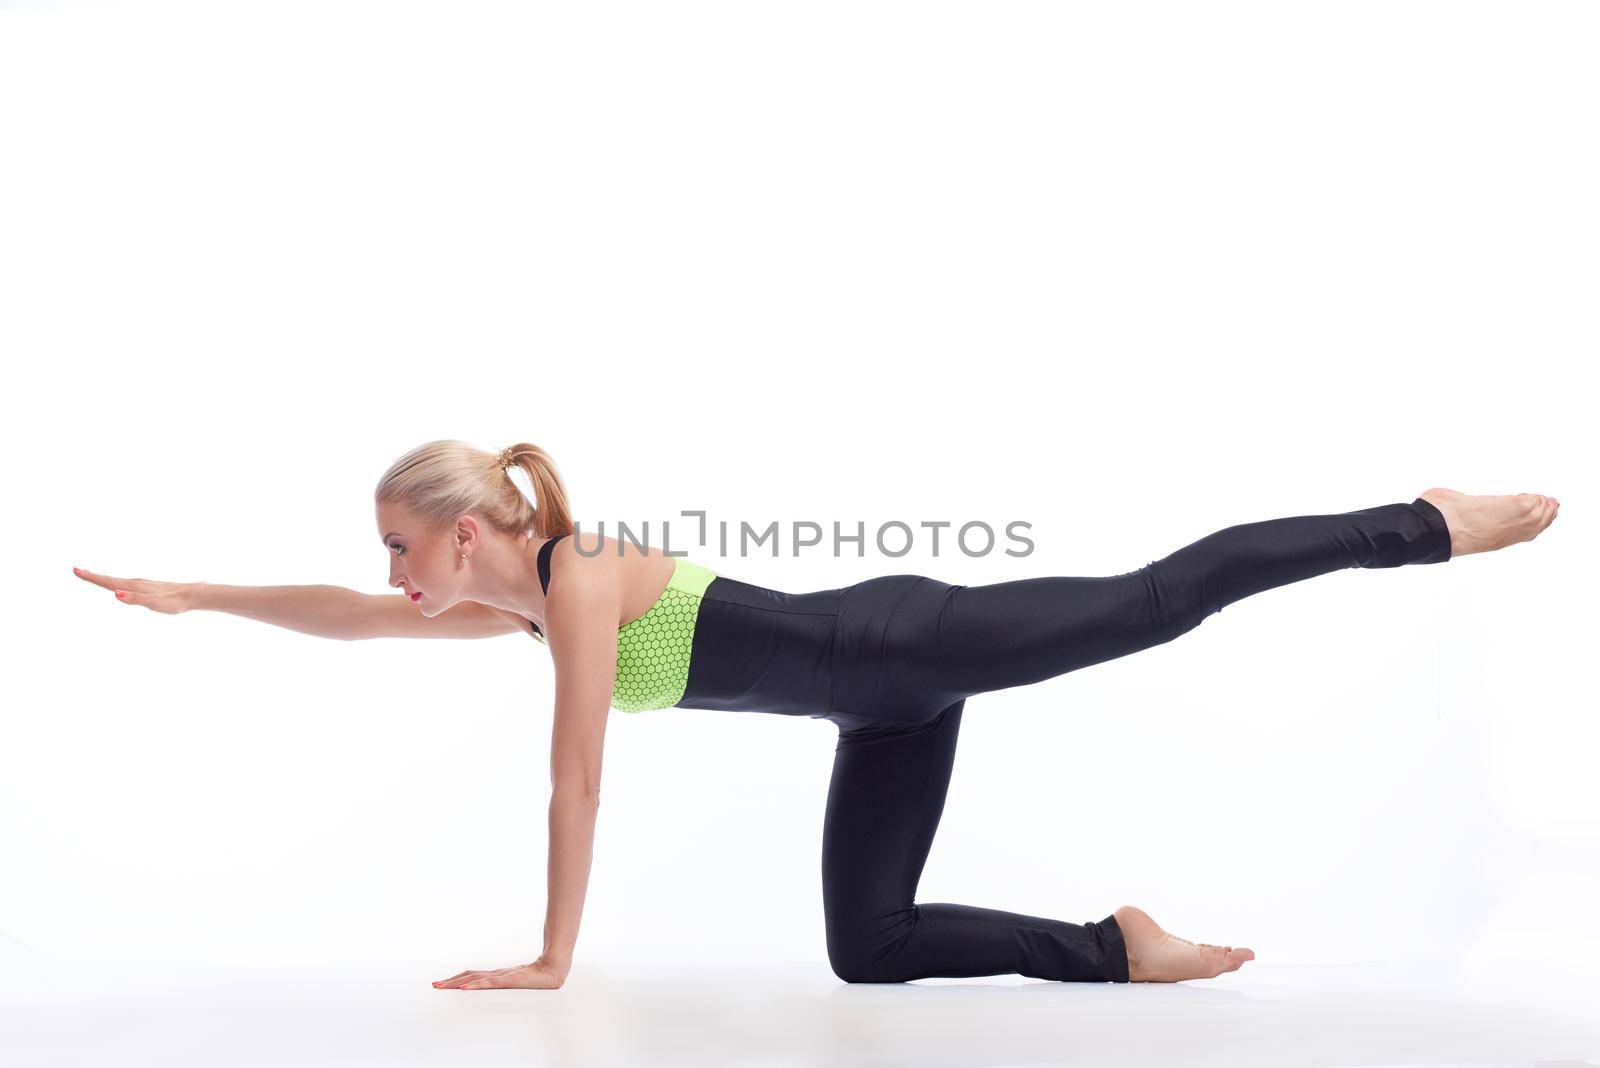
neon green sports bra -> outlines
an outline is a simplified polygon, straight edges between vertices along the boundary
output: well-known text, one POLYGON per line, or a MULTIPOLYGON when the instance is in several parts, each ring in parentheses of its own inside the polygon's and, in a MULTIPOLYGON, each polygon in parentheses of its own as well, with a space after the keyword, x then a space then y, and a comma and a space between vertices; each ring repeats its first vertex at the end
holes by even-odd
MULTIPOLYGON (((611 705, 619 711, 633 713, 669 707, 681 700, 686 689, 696 621, 703 593, 716 576, 711 570, 684 557, 676 557, 670 582, 647 612, 619 629, 617 658, 611 705)), ((542 590, 548 592, 550 551, 562 535, 549 539, 541 548, 537 563, 542 590)), ((537 640, 546 640, 536 624, 532 624, 537 640)))

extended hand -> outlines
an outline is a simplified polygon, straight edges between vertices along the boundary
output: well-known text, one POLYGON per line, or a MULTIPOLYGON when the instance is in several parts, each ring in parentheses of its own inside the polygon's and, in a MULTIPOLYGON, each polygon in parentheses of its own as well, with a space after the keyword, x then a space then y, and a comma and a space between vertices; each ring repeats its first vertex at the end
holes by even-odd
POLYGON ((178 614, 191 608, 191 584, 132 578, 118 578, 102 575, 75 567, 74 572, 79 578, 117 593, 119 600, 126 604, 139 605, 164 614, 178 614))
POLYGON ((501 988, 556 989, 562 987, 568 970, 541 958, 529 964, 488 971, 478 970, 464 971, 444 981, 436 981, 433 985, 439 989, 492 989, 501 988))

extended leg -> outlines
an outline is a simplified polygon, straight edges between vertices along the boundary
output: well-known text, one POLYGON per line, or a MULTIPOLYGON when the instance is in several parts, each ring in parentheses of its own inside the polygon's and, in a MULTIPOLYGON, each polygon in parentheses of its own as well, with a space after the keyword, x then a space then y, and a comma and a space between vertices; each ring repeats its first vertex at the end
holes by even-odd
POLYGON ((830 785, 824 831, 822 867, 828 953, 835 974, 848 982, 898 982, 938 976, 958 977, 1009 974, 1064 981, 1129 981, 1123 937, 1114 918, 1082 924, 950 903, 914 903, 915 893, 944 806, 964 703, 958 702, 919 726, 841 731, 830 785))
POLYGON ((978 586, 948 586, 920 594, 916 610, 897 614, 888 645, 896 659, 895 671, 942 701, 1032 683, 1173 640, 1222 608, 1252 594, 1339 570, 1445 562, 1451 555, 1450 533, 1439 510, 1420 497, 1410 504, 1397 503, 1345 513, 1288 517, 1237 525, 1218 531, 1136 571, 1109 577, 1042 577, 978 586))

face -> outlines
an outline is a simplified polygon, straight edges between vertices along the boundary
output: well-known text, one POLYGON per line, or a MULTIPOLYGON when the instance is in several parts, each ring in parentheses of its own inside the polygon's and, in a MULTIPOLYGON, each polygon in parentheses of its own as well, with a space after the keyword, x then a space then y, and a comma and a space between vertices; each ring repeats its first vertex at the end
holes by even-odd
POLYGON ((461 600, 468 570, 458 566, 461 552, 474 552, 475 522, 469 517, 443 533, 428 530, 401 504, 382 503, 377 506, 377 526, 389 558, 389 585, 410 594, 423 615, 431 617, 443 612, 461 600))

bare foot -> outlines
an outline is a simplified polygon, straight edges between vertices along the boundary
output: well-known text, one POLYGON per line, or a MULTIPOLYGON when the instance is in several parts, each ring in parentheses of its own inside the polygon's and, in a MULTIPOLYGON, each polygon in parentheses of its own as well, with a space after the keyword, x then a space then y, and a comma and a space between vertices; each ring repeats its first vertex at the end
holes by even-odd
POLYGON ((1552 497, 1531 493, 1508 495, 1469 495, 1437 486, 1418 495, 1439 509, 1451 534, 1451 558, 1495 550, 1520 542, 1531 541, 1553 521, 1559 511, 1559 501, 1552 497))
POLYGON ((1237 969, 1255 956, 1251 949, 1193 943, 1165 932, 1144 911, 1132 906, 1121 906, 1113 914, 1124 938, 1127 951, 1130 982, 1174 982, 1199 978, 1210 978, 1237 969))

